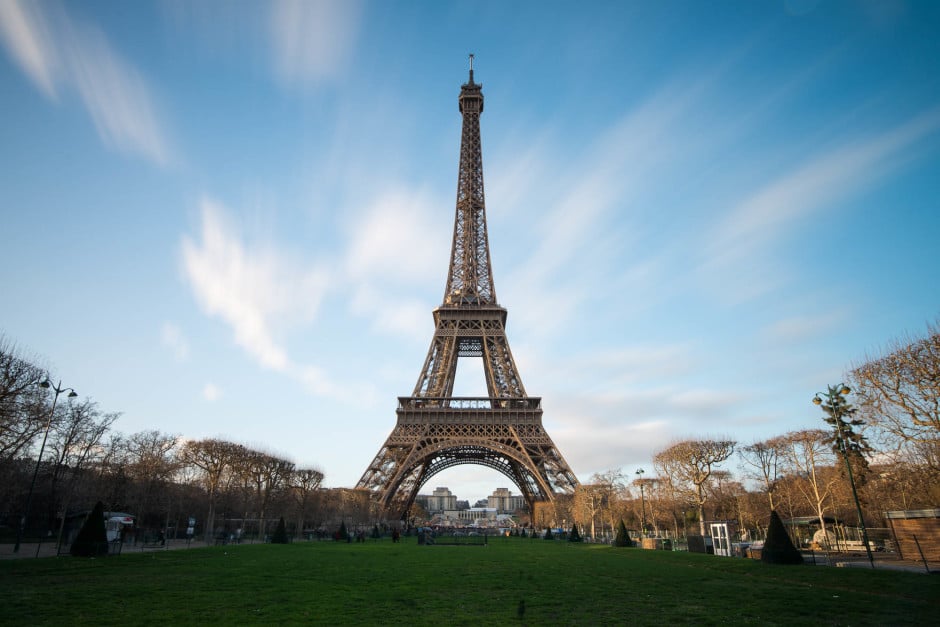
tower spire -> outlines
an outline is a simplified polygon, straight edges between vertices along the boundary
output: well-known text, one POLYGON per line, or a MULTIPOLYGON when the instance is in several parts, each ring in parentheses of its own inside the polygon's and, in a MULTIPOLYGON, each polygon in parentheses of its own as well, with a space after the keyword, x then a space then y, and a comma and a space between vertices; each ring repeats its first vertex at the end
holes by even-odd
POLYGON ((472 66, 473 54, 470 58, 471 69, 468 83, 462 85, 458 101, 463 120, 460 151, 455 222, 451 259, 443 305, 496 305, 486 225, 480 122, 484 101, 481 84, 474 83, 472 66))

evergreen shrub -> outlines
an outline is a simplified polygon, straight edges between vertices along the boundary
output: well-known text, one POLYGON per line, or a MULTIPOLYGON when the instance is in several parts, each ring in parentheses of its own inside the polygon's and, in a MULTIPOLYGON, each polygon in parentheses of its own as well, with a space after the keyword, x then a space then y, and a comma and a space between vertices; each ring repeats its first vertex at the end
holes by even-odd
POLYGON ((633 542, 630 538, 629 533, 626 528, 623 520, 621 519, 618 526, 616 535, 614 545, 618 547, 631 547, 635 546, 633 542))
POLYGON ((278 522, 277 526, 274 533, 271 538, 271 543, 280 544, 288 544, 288 539, 285 522, 283 517, 281 517, 278 522))
POLYGON ((108 552, 107 534, 105 524, 103 503, 98 501, 91 512, 85 520, 76 538, 69 549, 72 556, 86 557, 105 556, 108 552))
POLYGON ((804 563, 801 553, 793 544, 781 520, 775 510, 772 510, 767 535, 761 551, 761 562, 766 563, 795 565, 804 563))
POLYGON ((582 542, 583 540, 578 528, 576 522, 572 527, 570 532, 568 536, 568 542, 582 542))

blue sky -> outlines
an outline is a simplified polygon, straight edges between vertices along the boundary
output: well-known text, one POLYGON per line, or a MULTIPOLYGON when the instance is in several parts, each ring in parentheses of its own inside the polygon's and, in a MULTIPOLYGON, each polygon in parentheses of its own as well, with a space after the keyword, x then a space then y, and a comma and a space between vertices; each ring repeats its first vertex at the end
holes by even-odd
MULTIPOLYGON (((353 486, 394 426, 396 398, 411 394, 433 333, 432 309, 442 302, 453 222, 460 126, 456 99, 471 51, 487 103, 481 122, 489 233, 497 298, 509 311, 507 333, 527 392, 542 397, 547 429, 581 480, 611 468, 648 468, 653 453, 678 438, 725 434, 744 442, 822 424, 812 394, 841 380, 847 368, 901 335, 922 333, 940 311, 940 210, 940 6, 931 2, 878 1, 606 2, 26 2, 0 0, 1 332, 104 410, 124 412, 116 427, 125 434, 152 428, 189 437, 225 436, 323 469, 331 486, 353 486)), ((461 466, 430 479, 474 500, 510 482, 488 469, 461 466)), ((458 373, 458 394, 483 394, 482 366, 464 359, 458 373)))

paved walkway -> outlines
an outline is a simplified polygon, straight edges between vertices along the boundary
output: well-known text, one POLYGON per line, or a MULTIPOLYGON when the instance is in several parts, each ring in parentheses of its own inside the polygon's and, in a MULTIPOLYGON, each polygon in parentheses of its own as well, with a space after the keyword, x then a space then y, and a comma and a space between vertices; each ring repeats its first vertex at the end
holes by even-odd
POLYGON ((888 570, 914 572, 923 574, 940 572, 940 564, 934 563, 929 563, 929 569, 920 561, 898 559, 893 553, 873 553, 873 563, 869 562, 867 556, 863 553, 827 553, 820 551, 810 554, 804 553, 804 559, 807 564, 813 564, 821 566, 831 566, 843 568, 862 568, 869 569, 873 567, 878 570, 888 570))
MULTIPOLYGON (((15 544, 0 544, 0 559, 17 559, 36 558, 38 549, 38 558, 57 556, 56 544, 55 539, 42 543, 22 543, 18 553, 13 552, 15 544)), ((201 548, 208 545, 202 540, 195 540, 189 541, 181 539, 179 540, 168 540, 165 547, 160 548, 146 547, 141 543, 135 544, 125 543, 120 550, 122 554, 168 550, 176 550, 190 548, 201 548)), ((63 548, 64 555, 67 555, 67 548, 63 548)))

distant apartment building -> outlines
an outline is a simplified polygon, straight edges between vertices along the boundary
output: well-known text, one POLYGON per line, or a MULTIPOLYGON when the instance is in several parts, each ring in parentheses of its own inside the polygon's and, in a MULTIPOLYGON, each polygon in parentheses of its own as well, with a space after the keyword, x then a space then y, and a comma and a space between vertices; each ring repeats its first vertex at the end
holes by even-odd
POLYGON ((425 508, 429 513, 447 511, 457 509, 457 499, 447 487, 437 487, 430 496, 422 497, 425 502, 425 508))
POLYGON ((487 498, 487 508, 496 510, 500 513, 512 513, 520 509, 524 509, 526 505, 524 497, 520 495, 513 495, 508 488, 498 488, 487 498))
POLYGON ((446 514, 446 518, 453 520, 467 521, 482 517, 492 519, 498 514, 511 514, 526 507, 524 496, 512 494, 508 488, 498 488, 488 498, 478 500, 472 508, 468 501, 458 501, 456 496, 446 487, 437 487, 431 495, 419 495, 415 500, 430 514, 446 514))

